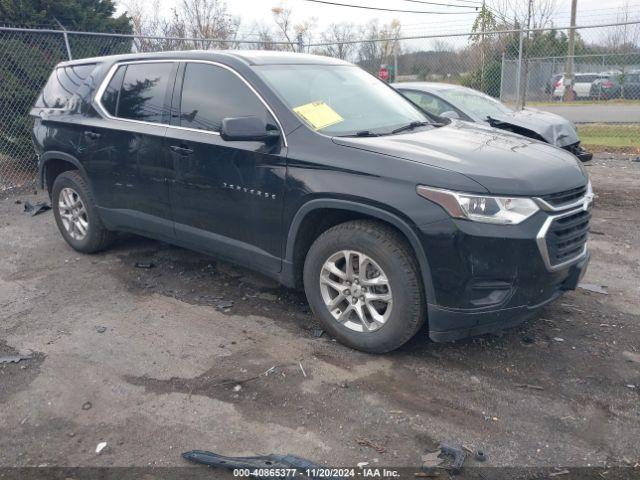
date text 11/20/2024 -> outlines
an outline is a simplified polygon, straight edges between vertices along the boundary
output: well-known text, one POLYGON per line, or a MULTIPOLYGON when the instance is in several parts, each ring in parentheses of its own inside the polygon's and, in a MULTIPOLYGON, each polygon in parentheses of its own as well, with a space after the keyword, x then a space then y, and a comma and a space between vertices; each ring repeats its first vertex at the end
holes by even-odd
POLYGON ((286 478, 305 477, 319 479, 339 479, 354 478, 358 477, 363 478, 397 478, 401 476, 397 470, 382 468, 364 468, 360 469, 348 468, 315 468, 307 469, 285 468, 276 468, 272 469, 233 469, 233 477, 264 478, 286 478))

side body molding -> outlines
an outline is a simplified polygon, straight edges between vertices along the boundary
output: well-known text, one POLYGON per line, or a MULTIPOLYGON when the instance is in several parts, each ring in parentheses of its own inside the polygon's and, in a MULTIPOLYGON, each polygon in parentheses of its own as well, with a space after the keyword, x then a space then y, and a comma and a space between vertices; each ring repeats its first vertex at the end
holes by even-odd
POLYGON ((431 279, 431 272, 428 261, 423 248, 415 232, 409 225, 407 221, 396 215, 383 209, 373 206, 348 200, 336 199, 314 199, 304 204, 297 212, 292 221, 287 234, 285 256, 281 276, 281 280, 284 285, 291 287, 295 287, 295 273, 293 268, 295 244, 299 231, 300 226, 305 216, 314 210, 327 208, 347 210, 364 214, 384 221, 392 225, 402 232, 409 241, 418 260, 428 303, 434 302, 435 295, 431 279))

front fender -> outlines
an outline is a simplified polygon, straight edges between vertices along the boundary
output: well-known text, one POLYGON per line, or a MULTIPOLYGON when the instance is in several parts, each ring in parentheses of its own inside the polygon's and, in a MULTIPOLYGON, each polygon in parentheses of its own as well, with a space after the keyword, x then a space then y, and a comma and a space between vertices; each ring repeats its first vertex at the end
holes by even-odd
POLYGON ((401 231, 408 240, 417 258, 426 294, 428 299, 433 299, 435 295, 431 279, 431 270, 424 250, 416 232, 406 220, 395 214, 378 207, 354 201, 341 199, 330 199, 314 199, 307 202, 300 207, 294 216, 289 228, 286 241, 285 257, 283 262, 282 281, 285 285, 293 287, 295 283, 294 260, 294 249, 300 226, 307 215, 316 209, 340 209, 360 213, 387 222, 401 231))

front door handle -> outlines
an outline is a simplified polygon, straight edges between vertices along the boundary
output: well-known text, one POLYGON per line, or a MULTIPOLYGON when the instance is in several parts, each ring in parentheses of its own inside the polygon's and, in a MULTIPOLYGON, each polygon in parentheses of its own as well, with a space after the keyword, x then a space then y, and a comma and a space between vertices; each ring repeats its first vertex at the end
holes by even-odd
POLYGON ((184 146, 180 146, 172 145, 168 147, 170 148, 170 150, 181 155, 189 155, 193 153, 193 149, 184 146))
POLYGON ((101 137, 101 134, 93 131, 84 131, 84 136, 88 138, 93 140, 97 139, 101 137))

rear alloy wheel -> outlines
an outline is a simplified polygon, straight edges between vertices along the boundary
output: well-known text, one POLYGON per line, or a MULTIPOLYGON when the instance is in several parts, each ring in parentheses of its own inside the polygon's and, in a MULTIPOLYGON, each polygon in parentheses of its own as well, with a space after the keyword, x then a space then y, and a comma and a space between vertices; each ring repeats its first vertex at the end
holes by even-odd
POLYGON ((85 207, 80 197, 76 191, 71 188, 67 187, 61 190, 58 205, 59 213, 62 224, 71 238, 79 241, 85 238, 89 229, 89 221, 85 207))
POLYGON ((84 178, 77 169, 63 172, 55 178, 51 191, 51 196, 54 215, 57 225, 62 235, 68 244, 76 250, 85 253, 92 253, 105 249, 112 241, 115 235, 105 228, 100 218, 90 188, 84 178))
POLYGON ((317 238, 307 253, 303 272, 305 292, 311 308, 331 336, 350 347, 373 353, 384 353, 398 348, 412 337, 420 329, 425 319, 425 302, 422 282, 414 255, 405 238, 396 230, 384 223, 371 220, 348 221, 330 228, 317 238))

